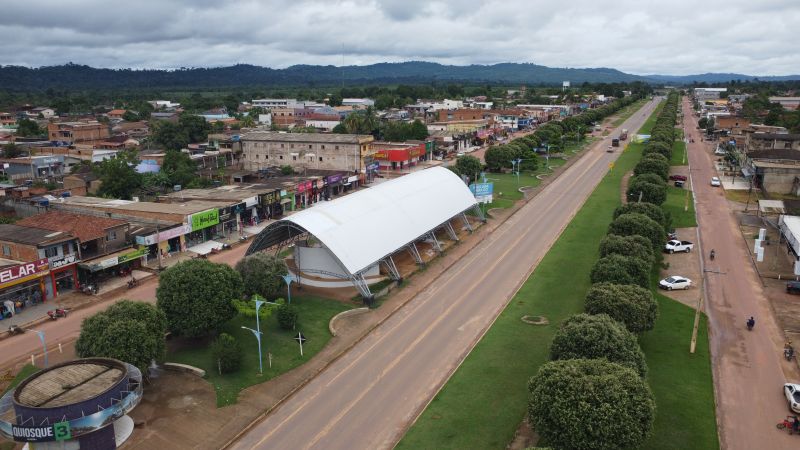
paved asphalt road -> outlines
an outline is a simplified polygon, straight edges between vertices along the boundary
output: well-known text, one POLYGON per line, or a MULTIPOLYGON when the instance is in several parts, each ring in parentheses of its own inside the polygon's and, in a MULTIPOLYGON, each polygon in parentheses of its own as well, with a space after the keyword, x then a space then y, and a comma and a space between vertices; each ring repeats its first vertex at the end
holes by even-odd
MULTIPOLYGON (((264 419, 252 427, 233 447, 237 449, 287 449, 316 448, 329 450, 391 448, 472 348, 547 251, 608 170, 608 163, 619 157, 619 153, 606 153, 607 139, 596 144, 578 161, 471 252, 442 275, 441 279, 429 287, 264 419)), ((620 127, 637 130, 656 105, 650 102, 620 127)))
MULTIPOLYGON (((122 299, 129 299, 155 303, 155 293, 157 285, 157 277, 149 277, 141 282, 139 286, 129 290, 124 290, 112 295, 101 295, 96 304, 70 313, 68 317, 52 321, 48 321, 35 328, 45 332, 46 340, 49 349, 55 349, 58 343, 65 344, 77 339, 83 319, 105 309, 111 304, 122 299)), ((2 360, 0 367, 7 368, 25 359, 29 360, 31 354, 41 355, 42 347, 38 337, 35 333, 30 332, 17 336, 9 337, 0 341, 0 353, 2 360)), ((248 242, 221 253, 208 256, 211 261, 233 265, 242 258, 249 244, 248 242)))
POLYGON ((706 272, 708 301, 706 308, 710 324, 710 344, 716 389, 717 417, 720 427, 721 449, 779 449, 800 448, 800 440, 776 429, 775 425, 790 413, 781 386, 787 381, 800 382, 797 369, 784 360, 782 353, 783 345, 783 334, 775 320, 760 280, 754 269, 735 217, 731 212, 722 188, 710 186, 710 179, 717 174, 713 166, 711 145, 706 142, 701 143, 696 117, 692 116, 689 102, 684 100, 683 109, 686 135, 696 141, 690 144, 689 158, 693 188, 696 202, 705 269, 713 271, 706 272), (747 331, 745 323, 750 316, 755 316, 756 326, 752 332, 747 331), (714 262, 707 259, 711 249, 716 253, 714 262))

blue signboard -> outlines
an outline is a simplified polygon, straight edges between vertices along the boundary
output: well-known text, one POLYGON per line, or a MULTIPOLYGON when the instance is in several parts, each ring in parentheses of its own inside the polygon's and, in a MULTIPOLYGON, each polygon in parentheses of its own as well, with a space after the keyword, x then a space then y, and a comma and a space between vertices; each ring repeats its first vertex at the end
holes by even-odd
POLYGON ((470 189, 476 197, 482 196, 493 195, 493 183, 489 182, 490 183, 478 183, 470 185, 470 189))

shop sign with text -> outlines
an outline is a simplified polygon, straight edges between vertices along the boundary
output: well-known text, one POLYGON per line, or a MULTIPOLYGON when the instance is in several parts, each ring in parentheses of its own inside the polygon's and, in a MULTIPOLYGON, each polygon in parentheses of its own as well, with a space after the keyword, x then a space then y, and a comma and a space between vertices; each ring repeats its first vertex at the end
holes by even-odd
POLYGON ((141 257, 147 254, 147 249, 145 246, 134 251, 118 256, 118 264, 124 263, 124 262, 136 259, 141 257))
POLYGON ((195 231, 209 227, 215 225, 219 224, 219 212, 216 208, 202 212, 193 214, 190 217, 191 231, 195 231))
POLYGON ((0 271, 0 288, 4 285, 13 283, 13 284, 33 278, 40 273, 49 269, 48 259, 44 258, 39 260, 6 268, 0 271))
POLYGON ((69 265, 75 263, 77 260, 77 255, 74 253, 64 256, 60 259, 56 259, 50 258, 49 261, 49 265, 50 269, 55 269, 69 265))

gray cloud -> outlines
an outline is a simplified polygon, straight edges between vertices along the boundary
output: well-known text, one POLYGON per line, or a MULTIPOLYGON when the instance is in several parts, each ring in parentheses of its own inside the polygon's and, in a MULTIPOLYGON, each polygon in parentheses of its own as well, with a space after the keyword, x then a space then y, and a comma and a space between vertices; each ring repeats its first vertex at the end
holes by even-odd
POLYGON ((792 31, 800 19, 800 4, 795 0, 707 0, 703 2, 675 0, 667 5, 661 2, 574 0, 570 1, 520 0, 487 1, 477 0, 226 0, 139 0, 130 4, 85 0, 30 0, 0 4, 0 64, 35 66, 61 64, 69 61, 100 67, 163 68, 217 66, 244 63, 281 68, 296 64, 366 64, 388 61, 428 60, 451 64, 488 64, 500 62, 530 62, 555 67, 610 67, 637 74, 683 74, 709 72, 737 72, 762 75, 800 74, 800 52, 792 31))

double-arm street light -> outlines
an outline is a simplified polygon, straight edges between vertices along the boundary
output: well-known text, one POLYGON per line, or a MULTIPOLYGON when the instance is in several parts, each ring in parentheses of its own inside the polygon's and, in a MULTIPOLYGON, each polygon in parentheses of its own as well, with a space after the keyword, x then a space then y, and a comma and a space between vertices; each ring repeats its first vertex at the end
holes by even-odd
POLYGON ((261 342, 262 334, 260 330, 259 309, 267 302, 260 300, 255 299, 256 309, 256 322, 257 326, 255 330, 251 328, 243 326, 240 328, 248 330, 252 332, 256 338, 258 343, 259 368, 260 374, 264 375, 263 374, 262 351, 261 342))

